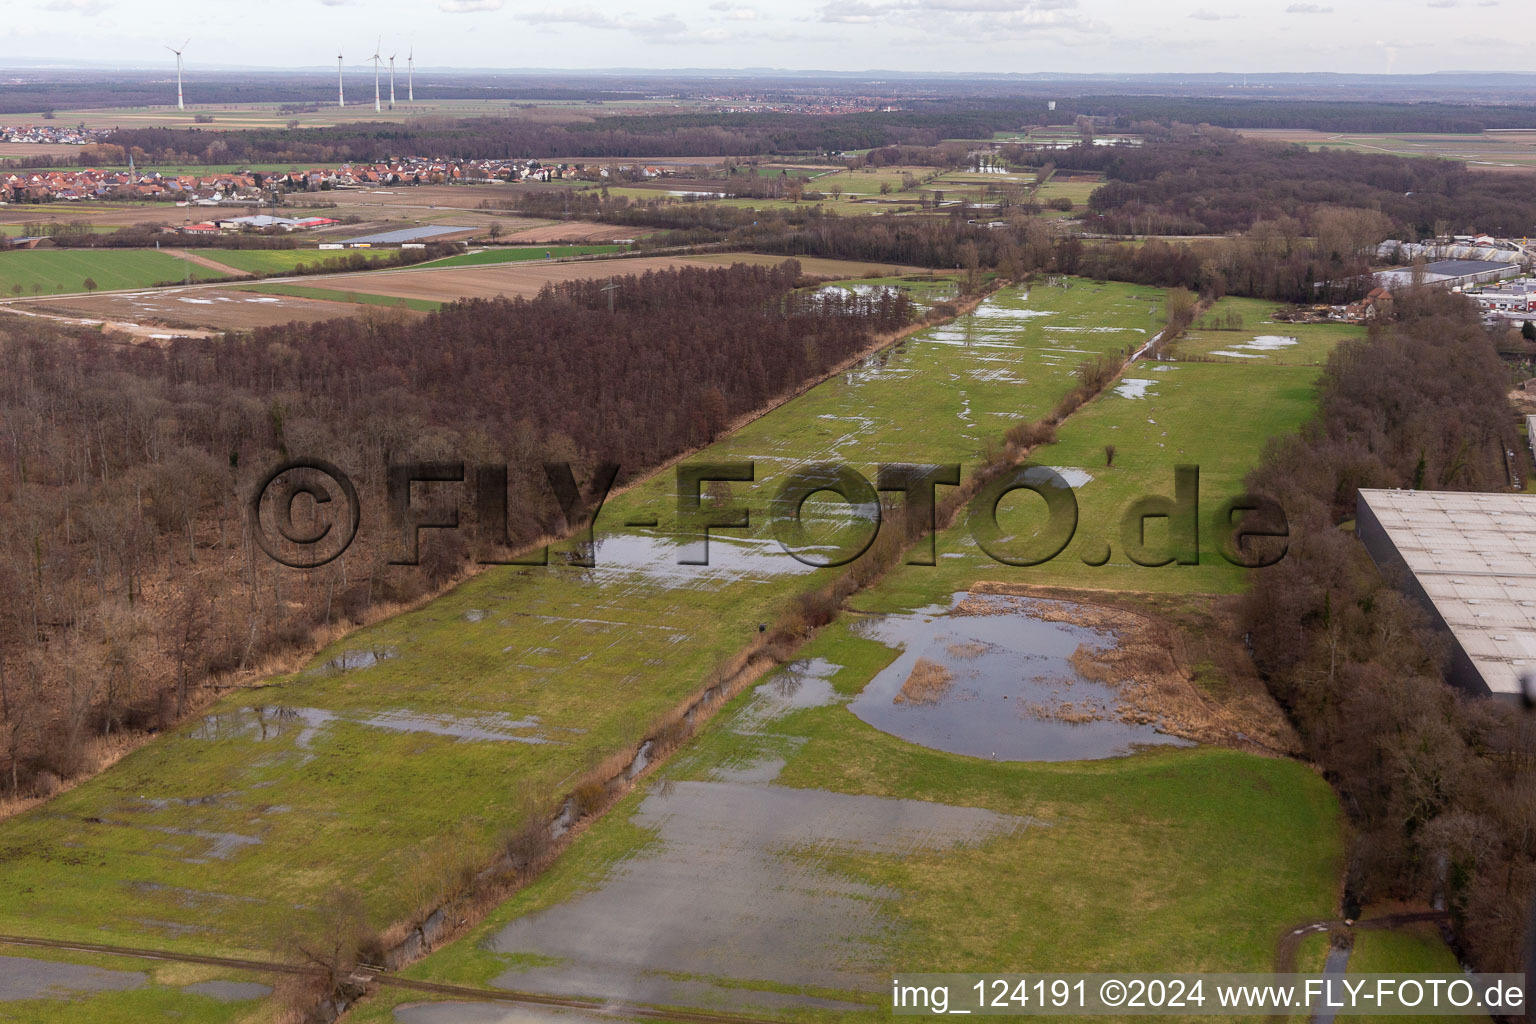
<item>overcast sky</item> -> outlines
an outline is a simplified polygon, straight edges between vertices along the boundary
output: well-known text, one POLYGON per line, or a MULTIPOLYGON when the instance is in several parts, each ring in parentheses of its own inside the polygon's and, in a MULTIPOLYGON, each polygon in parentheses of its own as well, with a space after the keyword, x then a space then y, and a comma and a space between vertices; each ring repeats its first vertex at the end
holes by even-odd
POLYGON ((1530 71, 1536 16, 1534 0, 943 0, 307 0, 203 0, 197 3, 145 3, 128 0, 9 0, 3 57, 114 60, 137 66, 172 56, 159 47, 192 36, 185 58, 190 78, 200 64, 302 66, 332 63, 339 48, 360 65, 382 31, 384 55, 414 46, 419 66, 519 68, 679 67, 1012 72, 1332 71, 1417 73, 1444 70, 1530 71))

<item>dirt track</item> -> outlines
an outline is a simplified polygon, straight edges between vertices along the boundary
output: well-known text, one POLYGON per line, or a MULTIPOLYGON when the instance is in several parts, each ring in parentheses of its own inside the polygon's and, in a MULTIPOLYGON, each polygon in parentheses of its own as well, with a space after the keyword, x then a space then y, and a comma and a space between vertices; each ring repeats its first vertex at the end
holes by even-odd
POLYGON ((255 276, 249 272, 218 262, 210 258, 187 250, 177 249, 163 250, 168 254, 222 274, 238 278, 249 278, 255 276))
MULTIPOLYGON (((1300 923, 1287 929, 1279 938, 1276 947, 1274 973, 1295 973, 1297 955, 1301 944, 1307 935, 1337 927, 1346 927, 1343 919, 1325 919, 1300 923)), ((1421 911, 1392 914, 1370 919, 1356 920, 1351 927, 1356 930, 1390 930, 1409 924, 1421 922, 1448 922, 1451 916, 1445 911, 1421 911)))

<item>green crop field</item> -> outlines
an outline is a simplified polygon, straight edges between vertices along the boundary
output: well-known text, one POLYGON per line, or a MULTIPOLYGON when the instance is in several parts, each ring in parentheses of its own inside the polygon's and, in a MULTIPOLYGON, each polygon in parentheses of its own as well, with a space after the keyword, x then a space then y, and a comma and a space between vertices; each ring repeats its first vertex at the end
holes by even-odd
POLYGON ((1085 206, 1093 191, 1099 187, 1102 181, 1078 181, 1066 180, 1059 174, 1037 188, 1036 197, 1040 203, 1045 203, 1055 198, 1065 197, 1071 200, 1077 206, 1085 206))
POLYGON ((818 191, 826 192, 839 185, 845 193, 859 195, 879 195, 881 186, 888 185, 892 195, 903 194, 904 176, 910 175, 922 183, 939 174, 938 169, 924 166, 888 166, 884 167, 862 167, 851 170, 844 170, 818 178, 813 187, 818 191))
POLYGON ((395 254, 391 252, 363 250, 337 251, 337 250, 299 249, 200 249, 195 252, 219 263, 254 274, 280 274, 292 272, 301 265, 313 267, 342 262, 357 254, 370 261, 382 260, 395 254))
MULTIPOLYGON (((0 224, 0 234, 16 237, 26 236, 28 232, 28 223, 10 223, 8 224, 0 224)), ((97 234, 111 233, 121 229, 115 226, 94 224, 89 227, 90 233, 97 234)), ((49 219, 37 222, 44 224, 50 223, 49 219)), ((55 219, 52 223, 60 223, 55 219)))
POLYGON ((625 251, 626 246, 607 244, 585 245, 522 246, 516 247, 490 248, 449 257, 432 262, 433 267, 481 265, 565 257, 596 254, 604 254, 625 251))
POLYGON ((44 249, 0 253, 0 297, 23 295, 87 292, 85 281, 88 277, 102 290, 148 287, 159 283, 184 281, 189 274, 194 281, 216 280, 225 275, 161 252, 145 250, 48 250, 44 249))

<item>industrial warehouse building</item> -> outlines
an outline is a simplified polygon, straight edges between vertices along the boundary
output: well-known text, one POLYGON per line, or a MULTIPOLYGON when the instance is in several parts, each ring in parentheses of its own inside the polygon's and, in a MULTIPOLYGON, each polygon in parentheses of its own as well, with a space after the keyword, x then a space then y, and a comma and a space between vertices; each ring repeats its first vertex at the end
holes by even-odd
MULTIPOLYGON (((1472 286, 1520 276, 1521 269, 1518 263, 1452 259, 1426 263, 1423 268, 1423 280, 1426 285, 1447 288, 1472 286)), ((1378 272, 1375 276, 1378 285, 1390 289, 1410 286, 1413 280, 1414 268, 1406 267, 1378 272)))
POLYGON ((1358 492, 1356 531, 1382 573, 1423 604, 1436 624, 1452 641, 1447 677, 1455 685, 1474 693, 1518 701, 1522 691, 1521 674, 1536 671, 1536 495, 1362 489, 1358 492))

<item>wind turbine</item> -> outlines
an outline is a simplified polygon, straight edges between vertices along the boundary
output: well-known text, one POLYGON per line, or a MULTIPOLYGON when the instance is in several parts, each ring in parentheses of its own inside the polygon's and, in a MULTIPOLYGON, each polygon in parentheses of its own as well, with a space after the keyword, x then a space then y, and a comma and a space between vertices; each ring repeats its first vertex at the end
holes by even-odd
POLYGON ((381 40, 380 36, 376 46, 375 52, 370 59, 375 65, 375 112, 381 112, 380 82, 380 67, 382 59, 378 51, 381 40))
POLYGON ((396 54, 392 54, 389 58, 390 76, 390 94, 389 109, 393 110, 395 103, 395 60, 396 54))
POLYGON ((180 49, 168 45, 165 47, 176 55, 177 75, 177 111, 184 111, 184 106, 182 84, 182 72, 183 68, 182 53, 190 39, 188 38, 180 49))
POLYGON ((414 103, 413 74, 414 69, 413 60, 413 44, 408 53, 408 102, 414 103))
POLYGON ((345 104, 344 97, 343 70, 343 57, 342 53, 338 52, 338 106, 343 108, 345 104))

